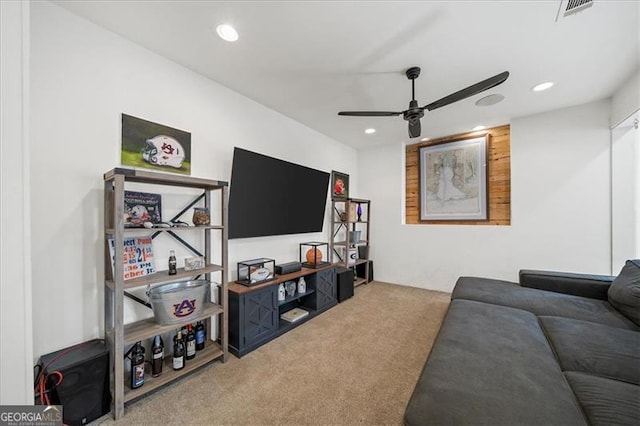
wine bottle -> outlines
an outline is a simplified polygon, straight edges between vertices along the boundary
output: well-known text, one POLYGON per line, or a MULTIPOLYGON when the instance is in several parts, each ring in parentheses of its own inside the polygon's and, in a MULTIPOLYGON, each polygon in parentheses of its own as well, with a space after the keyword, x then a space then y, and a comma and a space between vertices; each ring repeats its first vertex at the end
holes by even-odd
POLYGON ((188 331, 186 337, 186 359, 189 360, 194 358, 196 354, 196 347, 195 334, 194 332, 191 324, 188 324, 188 331))
POLYGON ((140 341, 137 341, 131 353, 131 388, 134 389, 141 387, 144 383, 144 356, 145 350, 140 341))
POLYGON ((198 351, 204 349, 205 345, 206 335, 206 330, 204 325, 202 321, 198 321, 196 325, 195 331, 196 343, 196 350, 198 351))
POLYGON ((182 337, 181 331, 178 331, 176 336, 174 337, 173 360, 173 366, 174 370, 179 370, 184 368, 185 362, 185 350, 184 343, 182 337))
POLYGON ((162 338, 160 335, 155 335, 154 342, 152 348, 152 377, 156 377, 162 374, 162 368, 164 353, 164 346, 162 338))
POLYGON ((175 251, 171 249, 168 264, 169 268, 168 273, 168 275, 173 275, 177 274, 177 261, 175 255, 175 251))

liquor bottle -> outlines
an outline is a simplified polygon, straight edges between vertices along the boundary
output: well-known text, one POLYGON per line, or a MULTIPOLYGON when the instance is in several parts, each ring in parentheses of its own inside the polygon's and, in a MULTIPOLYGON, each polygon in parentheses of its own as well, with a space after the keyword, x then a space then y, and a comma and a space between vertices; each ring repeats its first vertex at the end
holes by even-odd
POLYGON ((181 333, 183 341, 185 344, 185 349, 186 347, 186 338, 188 333, 188 329, 187 325, 183 325, 181 329, 181 333))
POLYGON ((140 341, 137 341, 131 353, 131 388, 134 389, 141 387, 144 383, 144 356, 145 350, 140 341))
POLYGON ((186 359, 189 360, 194 358, 196 354, 196 345, 195 334, 191 324, 188 324, 188 331, 186 337, 186 359))
POLYGON ((184 343, 182 337, 181 331, 178 331, 176 336, 174 337, 173 360, 173 366, 174 370, 179 370, 184 368, 185 362, 185 350, 184 343))
POLYGON ((164 347, 162 338, 160 335, 156 335, 153 342, 152 351, 152 377, 156 377, 162 374, 162 368, 164 353, 164 347))
POLYGON ((205 345, 206 335, 206 330, 204 325, 202 321, 198 321, 196 325, 195 331, 196 341, 196 350, 198 351, 204 349, 205 345))
POLYGON ((171 249, 168 264, 169 268, 168 273, 168 275, 175 275, 177 272, 177 261, 175 255, 175 251, 171 249))

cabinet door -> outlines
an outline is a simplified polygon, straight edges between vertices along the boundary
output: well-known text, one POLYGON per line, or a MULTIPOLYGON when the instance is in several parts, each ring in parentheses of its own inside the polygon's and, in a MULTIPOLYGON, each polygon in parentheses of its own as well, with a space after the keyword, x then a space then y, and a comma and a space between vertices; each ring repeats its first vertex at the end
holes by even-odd
POLYGON ((317 309, 320 310, 337 302, 336 270, 334 267, 326 270, 320 271, 316 274, 317 309))
POLYGON ((272 335, 278 330, 278 309, 276 287, 270 287, 264 289, 246 294, 243 298, 244 322, 244 339, 243 346, 248 346, 272 335))

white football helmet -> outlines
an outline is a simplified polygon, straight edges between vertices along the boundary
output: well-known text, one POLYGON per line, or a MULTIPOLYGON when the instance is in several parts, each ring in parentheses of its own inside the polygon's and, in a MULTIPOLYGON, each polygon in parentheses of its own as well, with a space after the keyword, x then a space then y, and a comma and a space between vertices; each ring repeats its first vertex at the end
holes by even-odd
POLYGON ((142 158, 151 164, 163 166, 170 166, 176 168, 181 168, 185 155, 182 145, 175 139, 171 137, 163 135, 159 135, 146 140, 146 144, 142 151, 142 158))

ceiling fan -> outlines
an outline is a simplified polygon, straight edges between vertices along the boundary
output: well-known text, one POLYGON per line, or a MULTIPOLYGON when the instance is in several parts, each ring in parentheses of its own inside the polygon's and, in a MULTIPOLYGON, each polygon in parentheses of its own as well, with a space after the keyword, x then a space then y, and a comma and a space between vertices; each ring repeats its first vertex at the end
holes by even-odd
POLYGON ((412 81, 412 97, 408 109, 400 112, 382 111, 341 111, 337 115, 348 116, 363 116, 381 117, 402 115, 404 120, 408 121, 408 131, 411 138, 419 137, 421 133, 421 125, 420 120, 424 115, 424 109, 430 111, 464 99, 494 87, 504 82, 509 76, 509 72, 505 71, 501 73, 444 97, 427 105, 420 107, 415 97, 415 80, 420 75, 421 67, 412 67, 406 70, 406 77, 412 81))

